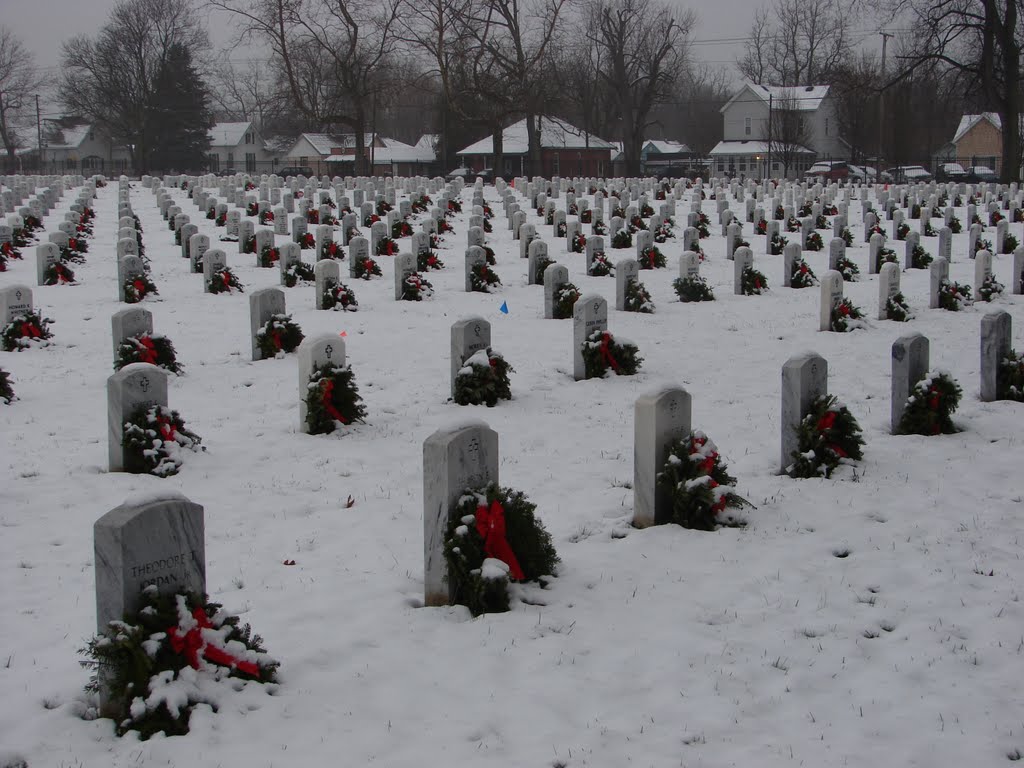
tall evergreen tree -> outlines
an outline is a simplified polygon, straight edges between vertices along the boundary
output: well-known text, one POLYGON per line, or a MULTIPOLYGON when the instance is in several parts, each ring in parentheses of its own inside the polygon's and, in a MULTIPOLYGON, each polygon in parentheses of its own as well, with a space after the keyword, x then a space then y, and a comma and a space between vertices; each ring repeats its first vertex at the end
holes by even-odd
POLYGON ((146 132, 150 139, 149 167, 157 171, 198 171, 204 167, 210 144, 208 133, 213 124, 209 90, 193 63, 191 52, 186 46, 177 43, 172 45, 155 78, 153 99, 147 117, 148 126, 146 132))

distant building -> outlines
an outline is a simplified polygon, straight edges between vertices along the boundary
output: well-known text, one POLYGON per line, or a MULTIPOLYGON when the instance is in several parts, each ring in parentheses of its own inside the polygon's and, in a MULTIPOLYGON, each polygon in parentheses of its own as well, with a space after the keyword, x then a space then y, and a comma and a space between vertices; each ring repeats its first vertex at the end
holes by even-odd
MULTIPOLYGON (((531 174, 552 178, 556 176, 594 176, 603 178, 611 172, 611 161, 614 144, 589 134, 560 119, 549 117, 540 117, 541 169, 531 169, 531 174)), ((529 151, 526 120, 524 119, 504 129, 502 136, 504 166, 498 175, 526 175, 529 151)), ((465 166, 477 172, 493 167, 494 157, 493 136, 488 136, 456 153, 465 166)))
POLYGON ((208 132, 210 147, 208 154, 208 170, 213 172, 228 170, 253 174, 265 172, 270 173, 279 163, 279 155, 268 146, 250 121, 216 123, 208 132))
POLYGON ((980 114, 963 115, 952 140, 954 158, 945 162, 956 162, 965 168, 973 166, 984 166, 990 168, 997 174, 1001 174, 1002 152, 1002 122, 999 113, 988 112, 980 114))
POLYGON ((646 140, 642 146, 641 151, 641 164, 642 174, 653 176, 670 176, 675 177, 689 174, 703 165, 699 157, 684 143, 665 140, 646 140))
MULTIPOLYGON (((294 143, 284 158, 288 165, 311 167, 315 175, 350 176, 355 174, 355 134, 337 134, 303 133, 294 143)), ((428 175, 435 169, 436 155, 432 147, 418 144, 414 146, 386 137, 367 133, 364 140, 365 156, 372 165, 371 175, 397 175, 401 176, 428 175)))
POLYGON ((785 173, 791 178, 800 178, 816 160, 840 160, 848 158, 848 147, 840 137, 834 102, 828 86, 782 87, 746 83, 721 109, 724 131, 723 140, 711 150, 711 172, 716 175, 745 176, 755 178, 780 177, 785 173), (787 137, 780 127, 782 123, 794 127, 793 135, 787 137), (791 160, 789 168, 785 168, 780 156, 784 150, 791 160), (795 136, 803 136, 803 141, 796 142, 795 136))
POLYGON ((48 174, 79 173, 86 176, 94 174, 117 175, 130 172, 132 167, 131 155, 127 147, 115 143, 103 135, 90 124, 69 125, 50 120, 44 130, 41 154, 42 167, 38 165, 39 154, 36 135, 31 134, 29 146, 19 150, 17 154, 23 165, 48 174))

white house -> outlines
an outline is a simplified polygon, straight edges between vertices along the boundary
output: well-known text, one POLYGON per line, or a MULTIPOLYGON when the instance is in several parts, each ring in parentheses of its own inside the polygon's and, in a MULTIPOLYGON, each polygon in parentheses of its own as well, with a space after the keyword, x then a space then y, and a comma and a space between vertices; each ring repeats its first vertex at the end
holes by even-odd
MULTIPOLYGON (((42 173, 62 173, 101 174, 112 175, 130 171, 132 163, 128 148, 114 143, 100 133, 91 124, 85 124, 63 127, 51 123, 45 130, 42 151, 42 173)), ((37 153, 35 132, 30 136, 30 146, 17 152, 27 159, 37 153)))
POLYGON ((249 173, 264 172, 272 172, 279 162, 277 154, 267 147, 266 143, 250 121, 243 122, 223 122, 215 124, 209 131, 210 145, 208 156, 209 171, 232 170, 249 173))
MULTIPOLYGON (((311 167, 315 175, 345 176, 354 174, 355 158, 355 134, 341 134, 303 133, 286 154, 285 161, 291 165, 311 167)), ((368 160, 372 160, 372 174, 377 175, 396 175, 409 176, 429 173, 436 160, 436 154, 432 146, 422 142, 415 146, 368 132, 364 137, 365 152, 368 160)))
POLYGON ((780 87, 746 83, 722 108, 724 134, 722 141, 711 150, 711 173, 716 174, 762 178, 766 176, 798 178, 817 160, 841 160, 847 157, 847 147, 840 137, 834 101, 828 86, 810 86, 780 87))

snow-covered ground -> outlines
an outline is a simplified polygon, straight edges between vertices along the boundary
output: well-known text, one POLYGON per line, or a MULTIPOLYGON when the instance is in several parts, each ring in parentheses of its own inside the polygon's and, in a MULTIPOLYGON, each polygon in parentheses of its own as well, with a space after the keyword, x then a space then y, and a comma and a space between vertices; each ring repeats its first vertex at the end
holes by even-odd
MULTIPOLYGON (((98 192, 94 237, 77 286, 34 288, 36 307, 53 320, 54 346, 0 356, 20 399, 0 409, 4 440, 0 484, 0 765, 47 766, 709 766, 995 766, 1024 751, 1024 635, 1021 460, 1024 413, 1020 404, 979 402, 979 327, 985 303, 956 313, 928 309, 928 271, 905 271, 901 288, 918 316, 908 324, 872 320, 869 329, 845 334, 818 333, 819 289, 782 289, 782 257, 764 256, 764 238, 743 230, 773 290, 760 297, 735 296, 712 200, 704 202, 713 224, 703 271, 716 290, 716 302, 681 305, 673 292, 690 193, 678 204, 678 239, 662 246, 670 268, 640 274, 657 307, 653 316, 610 312, 610 330, 636 342, 645 361, 638 376, 573 382, 571 321, 543 320, 543 288, 529 285, 493 187, 485 191, 496 213, 492 244, 503 285, 495 294, 464 293, 462 267, 471 191, 440 252, 447 269, 430 275, 436 296, 422 303, 393 301, 392 261, 382 257, 384 278, 349 282, 360 301, 358 313, 315 311, 312 286, 286 289, 288 310, 307 334, 342 333, 369 419, 325 438, 299 434, 296 358, 250 361, 248 293, 278 283, 278 269, 260 269, 232 243, 223 246, 247 293, 209 296, 183 260, 147 189, 133 182, 131 194, 160 296, 146 301, 157 333, 169 335, 187 372, 171 379, 169 399, 209 450, 186 456, 182 473, 169 479, 107 473, 105 383, 112 371, 110 318, 116 302, 116 181, 98 192), (214 713, 200 706, 185 738, 116 738, 112 721, 82 719, 90 704, 77 652, 95 629, 92 525, 130 495, 176 489, 205 507, 209 593, 252 625, 282 664, 275 696, 252 684, 214 713), (501 483, 526 492, 554 539, 563 563, 549 590, 527 589, 510 613, 471 618, 465 608, 422 608, 422 442, 435 430, 472 415, 499 432, 501 483), (669 526, 632 530, 632 408, 637 396, 666 383, 684 386, 693 396, 693 424, 716 441, 743 496, 755 504, 747 529, 702 533, 669 526), (794 480, 779 475, 780 373, 786 358, 810 349, 829 361, 829 386, 858 418, 867 439, 863 463, 828 480, 794 480), (965 389, 953 436, 925 438, 889 435, 891 343, 913 329, 930 338, 932 367, 948 370, 965 389), (513 365, 513 400, 490 410, 449 403, 449 326, 470 313, 490 319, 494 346, 513 365)), ((862 281, 845 285, 847 295, 873 318, 877 308, 877 276, 869 276, 858 199, 849 214, 862 281)), ((614 306, 614 279, 585 277, 583 258, 537 227, 583 293, 600 292, 614 306)), ((959 210, 966 234, 954 236, 951 278, 973 285, 964 207, 959 210)), ((1012 313, 1016 349, 1024 347, 1023 299, 1007 295, 993 305, 1012 313)), ((33 247, 0 280, 36 284, 33 247)), ((222 233, 178 190, 181 207, 213 242, 222 233)), ((71 190, 43 222, 52 232, 76 196, 71 190)), ((996 256, 994 270, 1009 292, 1010 257, 996 256)), ((820 277, 827 251, 804 255, 820 277)), ((923 238, 926 249, 937 256, 937 238, 923 238)))

